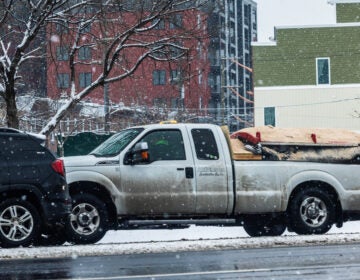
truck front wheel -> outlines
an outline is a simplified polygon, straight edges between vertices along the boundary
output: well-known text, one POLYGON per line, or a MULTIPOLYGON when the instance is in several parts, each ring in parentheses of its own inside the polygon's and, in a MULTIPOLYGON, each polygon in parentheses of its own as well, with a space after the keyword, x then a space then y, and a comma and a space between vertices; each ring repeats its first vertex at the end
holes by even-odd
POLYGON ((329 231, 335 220, 336 214, 336 208, 334 199, 329 193, 317 187, 307 187, 298 192, 290 202, 289 209, 289 218, 290 227, 298 234, 323 234, 329 231))
POLYGON ((85 193, 80 194, 76 194, 72 196, 73 205, 72 206, 72 210, 68 221, 65 228, 67 237, 70 242, 77 244, 90 244, 95 243, 104 237, 107 230, 108 216, 108 212, 105 204, 99 199, 95 196, 91 194, 85 193))
POLYGON ((274 218, 265 216, 257 215, 253 215, 244 219, 244 226, 243 224, 244 229, 248 235, 252 237, 269 236, 278 236, 282 235, 285 231, 286 230, 286 226, 282 221, 280 218, 274 218))

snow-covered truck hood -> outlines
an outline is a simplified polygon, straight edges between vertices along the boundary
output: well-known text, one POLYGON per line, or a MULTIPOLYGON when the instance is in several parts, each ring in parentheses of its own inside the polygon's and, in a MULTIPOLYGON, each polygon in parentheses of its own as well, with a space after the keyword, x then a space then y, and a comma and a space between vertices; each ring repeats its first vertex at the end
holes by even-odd
POLYGON ((63 157, 62 159, 64 160, 65 168, 72 167, 91 166, 93 166, 97 164, 97 163, 102 160, 92 155, 86 155, 84 156, 77 156, 63 157))

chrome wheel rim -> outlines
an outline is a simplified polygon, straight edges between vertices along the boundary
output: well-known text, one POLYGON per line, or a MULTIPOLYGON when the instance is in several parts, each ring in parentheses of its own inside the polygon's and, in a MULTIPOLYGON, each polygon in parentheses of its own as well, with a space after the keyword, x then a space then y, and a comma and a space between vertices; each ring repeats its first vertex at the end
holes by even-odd
POLYGON ((0 215, 0 230, 2 235, 9 240, 16 242, 24 240, 30 236, 34 228, 34 222, 33 217, 30 211, 24 207, 19 205, 12 205, 3 210, 0 215))
POLYGON ((308 197, 301 203, 300 210, 300 214, 302 219, 308 226, 313 227, 319 227, 324 224, 328 216, 328 213, 326 205, 322 200, 316 197, 308 197))
POLYGON ((71 226, 76 233, 83 235, 89 235, 95 232, 99 227, 100 221, 100 217, 99 213, 95 207, 90 204, 86 203, 82 203, 80 204, 79 204, 74 207, 70 216, 70 220, 71 226))

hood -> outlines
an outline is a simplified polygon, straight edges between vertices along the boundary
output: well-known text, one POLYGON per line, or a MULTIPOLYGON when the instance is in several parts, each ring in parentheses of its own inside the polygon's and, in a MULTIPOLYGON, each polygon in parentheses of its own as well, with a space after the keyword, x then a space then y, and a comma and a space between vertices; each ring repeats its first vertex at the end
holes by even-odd
POLYGON ((74 156, 64 157, 62 158, 64 162, 65 168, 67 167, 86 166, 93 166, 101 160, 100 158, 96 158, 95 156, 91 155, 86 155, 82 156, 74 156))

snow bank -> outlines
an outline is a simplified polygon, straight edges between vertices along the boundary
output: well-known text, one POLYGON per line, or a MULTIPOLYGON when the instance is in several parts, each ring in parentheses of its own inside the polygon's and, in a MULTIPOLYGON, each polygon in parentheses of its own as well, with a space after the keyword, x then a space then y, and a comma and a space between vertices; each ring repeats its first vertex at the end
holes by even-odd
POLYGON ((52 247, 19 248, 11 249, 0 249, 0 259, 60 258, 97 255, 132 254, 170 252, 210 250, 236 249, 284 246, 306 246, 318 244, 338 244, 360 242, 360 222, 349 222, 341 229, 333 228, 327 235, 317 235, 301 236, 286 232, 282 237, 266 237, 252 238, 247 236, 241 227, 199 227, 193 226, 187 229, 171 230, 140 230, 118 231, 109 231, 103 239, 98 244, 90 245, 77 245, 75 246, 67 244, 62 246, 52 247))

